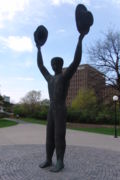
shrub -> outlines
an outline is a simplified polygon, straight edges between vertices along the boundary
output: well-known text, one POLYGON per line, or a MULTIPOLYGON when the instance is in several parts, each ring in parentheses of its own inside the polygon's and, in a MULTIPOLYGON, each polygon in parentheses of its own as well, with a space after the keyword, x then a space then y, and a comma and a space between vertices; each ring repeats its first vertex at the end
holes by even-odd
POLYGON ((34 106, 35 107, 25 104, 18 104, 14 106, 14 112, 15 116, 19 115, 21 117, 30 117, 45 120, 43 119, 47 119, 48 107, 49 106, 42 106, 38 105, 34 106))
POLYGON ((4 112, 0 112, 0 118, 9 117, 9 115, 8 114, 4 112))

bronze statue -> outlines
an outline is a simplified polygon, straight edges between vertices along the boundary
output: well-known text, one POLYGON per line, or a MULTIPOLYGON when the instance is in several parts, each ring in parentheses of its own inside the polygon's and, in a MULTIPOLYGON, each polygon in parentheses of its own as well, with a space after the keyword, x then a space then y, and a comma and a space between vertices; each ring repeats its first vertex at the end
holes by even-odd
POLYGON ((80 33, 80 35, 78 39, 78 42, 73 61, 69 66, 64 72, 62 71, 63 63, 63 59, 60 57, 55 57, 51 60, 51 64, 52 68, 55 73, 55 75, 54 76, 50 74, 44 65, 43 62, 41 51, 41 46, 45 43, 47 39, 48 33, 47 29, 43 26, 42 25, 38 27, 34 34, 36 45, 38 49, 37 58, 37 62, 39 69, 48 83, 48 88, 50 100, 50 104, 47 121, 47 125, 46 146, 46 161, 39 165, 39 167, 44 168, 52 165, 52 158, 55 148, 56 150, 57 162, 55 166, 50 169, 50 171, 54 172, 58 172, 62 169, 64 168, 64 156, 66 145, 65 137, 66 131, 66 99, 70 80, 77 69, 81 60, 82 52, 82 41, 86 33, 87 34, 89 30, 89 29, 93 22, 93 18, 91 13, 87 11, 86 7, 85 6, 81 4, 77 6, 76 11, 76 20, 77 28, 80 33), (88 18, 90 20, 87 20, 87 16, 88 18), (84 23, 84 19, 85 17, 85 21, 84 23))

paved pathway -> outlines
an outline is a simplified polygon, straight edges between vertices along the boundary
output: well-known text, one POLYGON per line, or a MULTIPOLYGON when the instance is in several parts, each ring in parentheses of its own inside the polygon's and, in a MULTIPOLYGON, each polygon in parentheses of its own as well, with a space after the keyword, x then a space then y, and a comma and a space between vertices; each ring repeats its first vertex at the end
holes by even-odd
MULTIPOLYGON (((36 124, 32 124, 28 123, 29 124, 21 124, 14 126, 6 128, 1 128, 0 131, 0 145, 7 145, 26 144, 45 144, 46 127, 43 125, 36 124)), ((68 145, 83 146, 99 148, 111 150, 118 151, 120 152, 120 138, 115 138, 112 136, 85 132, 72 130, 67 130, 66 138, 67 144, 68 145)))
MULTIPOLYGON (((67 137, 66 135, 67 145, 65 157, 65 167, 63 171, 56 174, 49 172, 49 168, 43 170, 38 167, 39 163, 45 159, 45 132, 46 128, 42 125, 32 124, 21 124, 14 126, 0 129, 0 180, 61 180, 120 180, 120 138, 116 138, 116 139, 112 136, 102 135, 91 133, 82 132, 70 130, 67 130, 67 137)), ((55 155, 53 161, 55 164, 55 155)))

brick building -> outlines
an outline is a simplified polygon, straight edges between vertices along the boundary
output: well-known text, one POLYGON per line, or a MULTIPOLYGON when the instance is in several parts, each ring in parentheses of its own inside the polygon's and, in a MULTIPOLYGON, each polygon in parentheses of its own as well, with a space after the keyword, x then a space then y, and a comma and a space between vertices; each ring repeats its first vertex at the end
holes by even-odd
MULTIPOLYGON (((103 91, 105 88, 105 79, 102 73, 96 69, 91 66, 87 64, 84 64, 79 66, 76 72, 72 78, 70 82, 69 90, 68 91, 68 95, 66 101, 67 106, 71 105, 71 104, 73 100, 77 95, 80 89, 94 89, 95 93, 99 100, 102 100, 103 96, 103 91)), ((65 72, 65 69, 64 70, 65 72)))
POLYGON ((109 85, 110 86, 106 86, 104 92, 103 93, 104 103, 106 104, 112 102, 113 102, 113 96, 115 95, 119 96, 119 92, 113 87, 109 85))

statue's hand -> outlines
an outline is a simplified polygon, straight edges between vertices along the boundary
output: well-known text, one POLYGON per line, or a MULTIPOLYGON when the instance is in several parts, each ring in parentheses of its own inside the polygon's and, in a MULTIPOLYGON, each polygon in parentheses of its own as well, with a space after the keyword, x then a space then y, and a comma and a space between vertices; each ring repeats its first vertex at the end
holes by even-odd
POLYGON ((48 36, 48 32, 46 28, 42 25, 40 26, 38 26, 38 27, 34 33, 34 38, 37 48, 40 48, 43 44, 44 46, 44 44, 46 41, 48 36))
POLYGON ((86 33, 83 32, 81 33, 79 38, 82 40, 86 34, 86 33))
POLYGON ((39 50, 41 46, 39 45, 41 44, 36 44, 37 49, 39 50))

